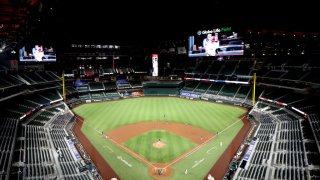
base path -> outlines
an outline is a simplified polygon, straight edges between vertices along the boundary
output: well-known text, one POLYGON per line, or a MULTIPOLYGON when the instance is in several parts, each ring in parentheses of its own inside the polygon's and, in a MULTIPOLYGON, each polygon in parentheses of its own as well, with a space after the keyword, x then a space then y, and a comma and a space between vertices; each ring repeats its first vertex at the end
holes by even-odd
POLYGON ((122 143, 133 137, 149 131, 156 130, 165 130, 181 136, 184 137, 197 144, 202 144, 205 140, 209 139, 214 136, 214 134, 210 132, 200 128, 193 126, 181 123, 169 122, 140 122, 142 123, 137 123, 125 125, 117 128, 113 129, 105 134, 107 136, 119 143, 122 143))
MULTIPOLYGON (((137 123, 125 125, 111 130, 104 135, 105 137, 113 142, 128 153, 137 159, 149 166, 149 173, 153 178, 158 179, 165 179, 169 177, 173 174, 172 165, 186 158, 191 154, 196 151, 201 147, 209 140, 213 139, 215 136, 215 134, 200 128, 186 124, 181 123, 169 122, 140 122, 142 123, 137 123), (166 163, 154 163, 150 162, 143 157, 139 155, 122 145, 122 143, 134 137, 142 134, 146 132, 152 131, 153 130, 165 130, 173 133, 183 137, 199 145, 192 149, 170 162, 166 163)), ((156 148, 161 148, 166 145, 162 141, 157 141, 152 145, 158 147, 156 148)))
MULTIPOLYGON (((173 173, 171 165, 187 157, 191 153, 204 144, 209 140, 215 137, 216 135, 199 128, 185 124, 170 122, 144 122, 140 123, 132 124, 127 125, 114 129, 109 132, 105 133, 106 138, 110 138, 118 144, 122 143, 133 137, 145 132, 153 130, 166 130, 176 134, 184 137, 199 145, 192 150, 181 156, 172 162, 166 163, 152 163, 152 166, 150 166, 149 172, 152 177, 156 179, 165 179, 170 177, 173 173), (160 173, 157 169, 161 170, 162 166, 165 170, 164 174, 160 175, 158 174, 160 173)), ((228 169, 228 165, 237 151, 244 139, 247 133, 250 128, 250 123, 245 117, 246 112, 242 119, 244 125, 240 131, 224 153, 223 154, 204 178, 206 180, 210 173, 215 179, 222 179, 228 169)), ((102 175, 103 179, 108 179, 115 178, 119 179, 119 177, 112 169, 90 142, 84 135, 81 130, 81 126, 83 125, 83 118, 76 116, 81 120, 77 120, 73 130, 76 135, 83 146, 92 159, 102 175)))

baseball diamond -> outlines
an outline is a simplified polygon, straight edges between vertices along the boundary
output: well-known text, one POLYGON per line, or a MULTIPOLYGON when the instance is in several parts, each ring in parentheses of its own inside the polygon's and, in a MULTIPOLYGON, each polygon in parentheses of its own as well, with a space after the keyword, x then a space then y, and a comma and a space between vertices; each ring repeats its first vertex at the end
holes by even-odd
MULTIPOLYGON (((236 138, 240 130, 246 127, 240 117, 247 112, 245 108, 213 103, 208 101, 190 100, 173 97, 141 97, 136 98, 98 103, 85 104, 74 108, 73 110, 77 115, 79 124, 74 127, 75 132, 81 141, 84 139, 88 139, 87 143, 82 142, 86 145, 89 141, 97 152, 92 151, 91 156, 101 156, 107 164, 98 170, 105 171, 103 168, 110 170, 109 175, 104 176, 105 180, 115 174, 121 179, 177 179, 182 177, 185 179, 202 179, 206 177, 209 172, 226 150, 229 151, 231 141, 236 138), (163 144, 161 148, 154 147, 159 143, 163 144), (187 168, 189 173, 184 174, 187 168), (220 146, 222 141, 224 146, 220 146)), ((218 179, 219 174, 213 176, 218 179)), ((227 159, 231 157, 224 157, 227 159)))

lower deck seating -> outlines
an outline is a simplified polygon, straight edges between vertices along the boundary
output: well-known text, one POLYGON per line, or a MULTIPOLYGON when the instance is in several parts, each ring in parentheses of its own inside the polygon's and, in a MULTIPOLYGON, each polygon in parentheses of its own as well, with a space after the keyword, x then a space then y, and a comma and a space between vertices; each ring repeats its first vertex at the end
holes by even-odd
POLYGON ((280 111, 275 107, 270 107, 266 104, 259 105, 260 101, 250 113, 260 124, 255 135, 256 141, 256 145, 248 161, 244 166, 244 168, 238 168, 233 179, 296 179, 303 180, 319 178, 318 169, 320 156, 319 151, 314 141, 310 141, 312 138, 312 134, 305 135, 305 131, 310 131, 305 127, 308 125, 306 120, 295 115, 291 112, 283 109, 280 111), (314 166, 318 170, 314 171, 314 166))

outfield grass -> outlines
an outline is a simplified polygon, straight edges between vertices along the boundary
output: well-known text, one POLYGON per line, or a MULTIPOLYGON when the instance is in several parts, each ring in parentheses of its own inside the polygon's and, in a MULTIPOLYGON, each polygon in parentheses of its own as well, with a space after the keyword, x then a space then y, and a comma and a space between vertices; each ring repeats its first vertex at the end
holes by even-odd
MULTIPOLYGON (((211 141, 189 157, 174 165, 174 174, 172 179, 179 179, 181 171, 181 175, 187 167, 190 169, 190 176, 183 178, 192 179, 203 179, 204 177, 236 135, 243 125, 242 121, 239 121, 239 116, 245 113, 246 111, 237 107, 229 106, 202 101, 195 101, 170 97, 142 97, 123 100, 91 104, 87 104, 77 107, 73 111, 84 118, 85 122, 81 130, 117 173, 122 180, 131 179, 152 179, 148 174, 148 166, 128 154, 123 150, 111 142, 101 137, 101 132, 107 132, 115 128, 128 124, 140 122, 147 122, 166 121, 182 123, 187 123, 194 126, 202 128, 215 134, 222 131, 231 125, 233 125, 217 137, 215 140, 211 141), (130 167, 117 159, 120 156, 131 164, 130 167), (198 161, 204 159, 199 165, 195 166, 195 162, 200 162, 198 161), (223 147, 218 146, 220 142, 223 142, 223 147), (192 170, 197 171, 192 174, 192 170)), ((180 146, 179 142, 176 147, 180 146)))
POLYGON ((193 101, 184 99, 167 97, 156 98, 145 97, 147 98, 136 98, 117 101, 89 104, 82 105, 74 109, 75 113, 81 116, 92 126, 99 131, 107 132, 117 127, 132 123, 156 121, 168 121, 182 123, 187 123, 194 126, 199 127, 216 134, 218 132, 222 130, 237 120, 239 116, 246 111, 242 109, 203 101, 193 101))
POLYGON ((170 132, 163 130, 154 130, 142 134, 132 138, 125 142, 124 141, 124 145, 136 153, 142 156, 146 159, 152 162, 164 163, 169 162, 175 159, 198 145, 194 143, 185 138, 170 132), (153 147, 153 143, 157 142, 160 139, 161 142, 165 143, 165 146, 161 149, 153 147))

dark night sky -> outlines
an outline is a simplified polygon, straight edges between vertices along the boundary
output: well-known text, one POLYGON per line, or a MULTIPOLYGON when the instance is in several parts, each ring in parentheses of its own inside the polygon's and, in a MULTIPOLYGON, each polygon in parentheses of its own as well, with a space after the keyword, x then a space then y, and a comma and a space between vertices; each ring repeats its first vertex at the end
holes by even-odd
POLYGON ((66 2, 61 0, 55 7, 54 19, 50 26, 51 33, 59 39, 96 41, 121 41, 127 43, 136 43, 155 40, 165 40, 183 37, 202 29, 210 29, 223 26, 229 26, 243 28, 271 28, 277 30, 302 31, 312 31, 319 30, 317 27, 317 17, 315 9, 315 5, 305 2, 300 4, 292 2, 290 5, 273 0, 265 1, 247 1, 243 2, 239 1, 234 2, 228 1, 195 1, 190 4, 186 1, 148 1, 144 2, 136 1, 106 1, 108 2, 94 0, 80 1, 71 0, 66 2), (310 18, 314 23, 309 22, 310 18))

